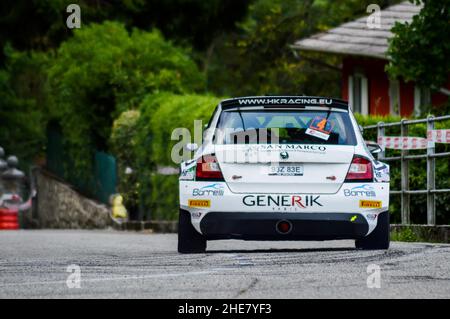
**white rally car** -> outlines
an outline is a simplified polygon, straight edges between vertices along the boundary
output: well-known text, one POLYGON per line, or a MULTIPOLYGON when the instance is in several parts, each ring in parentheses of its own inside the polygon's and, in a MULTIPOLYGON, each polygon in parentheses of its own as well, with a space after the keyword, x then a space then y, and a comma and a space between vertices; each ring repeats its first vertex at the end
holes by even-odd
POLYGON ((389 166, 374 159, 372 154, 382 150, 375 144, 366 144, 351 110, 345 101, 319 97, 293 96, 263 96, 236 98, 222 101, 217 107, 209 123, 202 145, 188 144, 188 150, 196 150, 193 160, 182 162, 179 187, 180 203, 178 249, 179 253, 200 253, 206 250, 207 240, 228 239, 259 240, 316 240, 355 239, 356 248, 367 249, 389 249, 389 166))

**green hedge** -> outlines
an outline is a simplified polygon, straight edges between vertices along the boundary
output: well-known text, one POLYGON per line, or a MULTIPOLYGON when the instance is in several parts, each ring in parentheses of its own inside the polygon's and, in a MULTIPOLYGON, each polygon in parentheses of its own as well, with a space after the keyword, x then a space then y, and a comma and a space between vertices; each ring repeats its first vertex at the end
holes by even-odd
POLYGON ((125 196, 126 205, 134 210, 140 210, 141 216, 147 219, 173 219, 177 216, 178 206, 178 175, 160 175, 157 171, 157 167, 180 167, 170 159, 172 147, 180 141, 171 141, 172 131, 176 128, 188 128, 193 138, 194 120, 201 120, 206 124, 214 109, 221 99, 216 97, 204 95, 178 95, 170 93, 160 93, 147 96, 141 104, 138 111, 130 111, 122 113, 114 124, 110 142, 118 159, 120 180, 119 189, 125 196), (133 168, 133 174, 124 174, 126 166, 133 168))
MULTIPOLYGON (((193 140, 194 120, 201 120, 204 125, 208 122, 216 106, 222 99, 211 96, 189 95, 170 95, 164 94, 155 98, 149 97, 141 104, 141 110, 144 114, 147 112, 153 112, 155 104, 159 106, 153 116, 149 124, 152 132, 152 158, 155 164, 164 166, 171 165, 178 165, 173 163, 171 156, 171 148, 180 141, 172 141, 171 136, 174 129, 179 128, 185 128, 189 129, 193 140)), ((141 132, 145 134, 150 129, 146 123, 142 123, 141 132)))
POLYGON ((137 178, 137 174, 125 171, 129 168, 134 169, 136 161, 137 129, 137 123, 140 116, 140 112, 136 110, 123 112, 114 122, 110 139, 110 148, 117 160, 118 178, 118 182, 117 191, 123 195, 125 203, 130 211, 137 211, 138 207, 139 191, 138 193, 139 184, 137 178))
POLYGON ((164 38, 157 29, 150 32, 137 30, 128 31, 123 24, 107 21, 100 24, 91 24, 75 31, 73 36, 61 44, 48 70, 49 87, 54 108, 57 112, 55 116, 62 128, 69 155, 75 162, 76 171, 82 174, 88 172, 91 158, 90 149, 107 150, 106 143, 111 134, 111 127, 114 119, 124 111, 136 109, 148 94, 166 91, 182 94, 203 91, 205 87, 205 77, 191 58, 189 51, 175 46, 164 38))

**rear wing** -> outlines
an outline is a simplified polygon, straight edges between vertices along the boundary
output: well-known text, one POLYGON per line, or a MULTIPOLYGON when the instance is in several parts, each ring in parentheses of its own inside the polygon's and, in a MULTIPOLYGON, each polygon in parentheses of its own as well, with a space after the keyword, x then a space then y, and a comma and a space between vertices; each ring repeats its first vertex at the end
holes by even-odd
POLYGON ((284 108, 296 108, 308 106, 316 106, 336 108, 347 110, 349 109, 348 103, 343 100, 332 98, 320 97, 298 96, 258 96, 254 97, 245 97, 222 100, 221 105, 223 110, 240 107, 251 106, 261 106, 271 108, 283 107, 284 108))

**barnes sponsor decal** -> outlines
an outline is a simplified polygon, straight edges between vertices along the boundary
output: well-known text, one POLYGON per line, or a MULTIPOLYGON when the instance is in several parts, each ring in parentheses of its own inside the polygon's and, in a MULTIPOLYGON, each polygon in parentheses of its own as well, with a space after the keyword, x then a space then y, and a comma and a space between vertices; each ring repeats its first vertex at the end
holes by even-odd
POLYGON ((321 196, 307 195, 303 196, 297 195, 248 195, 243 197, 243 204, 249 207, 271 207, 275 209, 289 208, 294 209, 298 208, 303 209, 308 207, 323 206, 319 200, 321 196))
POLYGON ((376 192, 374 191, 374 187, 368 184, 364 184, 364 185, 357 186, 350 189, 344 189, 344 196, 349 197, 349 196, 354 197, 376 197, 376 192))
POLYGON ((224 194, 224 187, 222 184, 218 183, 214 183, 200 188, 194 188, 193 191, 192 195, 195 196, 223 196, 224 194))

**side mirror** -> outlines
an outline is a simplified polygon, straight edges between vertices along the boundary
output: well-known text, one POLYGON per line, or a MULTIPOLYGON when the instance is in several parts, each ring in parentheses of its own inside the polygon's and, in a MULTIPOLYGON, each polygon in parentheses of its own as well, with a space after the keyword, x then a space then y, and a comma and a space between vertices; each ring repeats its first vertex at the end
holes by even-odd
POLYGON ((186 144, 185 148, 187 149, 185 150, 192 151, 196 151, 199 147, 197 143, 188 143, 189 144, 186 144))
POLYGON ((372 142, 373 143, 366 143, 367 146, 371 154, 374 155, 379 153, 382 152, 382 148, 376 143, 372 142))

